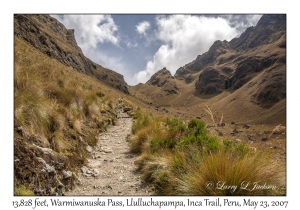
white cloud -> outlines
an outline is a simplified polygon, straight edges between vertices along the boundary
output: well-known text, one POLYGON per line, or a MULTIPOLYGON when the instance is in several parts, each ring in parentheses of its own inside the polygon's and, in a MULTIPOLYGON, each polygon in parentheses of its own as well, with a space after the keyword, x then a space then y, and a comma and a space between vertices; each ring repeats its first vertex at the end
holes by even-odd
MULTIPOLYGON (((97 45, 100 43, 110 43, 121 49, 123 49, 119 46, 121 34, 117 34, 118 28, 114 22, 113 18, 109 15, 65 15, 61 16, 55 15, 51 15, 64 24, 67 28, 71 29, 75 29, 75 36, 77 43, 83 51, 85 56, 104 67, 110 69, 123 75, 125 80, 130 84, 134 83, 132 75, 128 71, 127 65, 122 60, 122 56, 114 55, 108 55, 107 48, 99 48, 97 45)), ((125 41, 127 47, 136 47, 138 43, 128 40, 130 41, 125 41)))
POLYGON ((245 31, 248 27, 253 26, 255 26, 259 20, 262 16, 263 15, 222 15, 222 17, 223 17, 229 21, 230 25, 230 26, 235 27, 239 34, 240 34, 245 31))
POLYGON ((136 29, 139 34, 147 35, 146 34, 146 29, 147 31, 150 27, 150 23, 147 21, 143 21, 141 22, 136 25, 136 29))
POLYGON ((79 46, 80 46, 84 53, 86 53, 90 50, 96 48, 98 43, 110 42, 115 45, 118 45, 119 40, 116 34, 118 28, 110 15, 65 15, 61 16, 57 15, 51 15, 64 24, 68 28, 75 29, 75 34, 76 40, 79 46))
POLYGON ((138 46, 138 43, 133 41, 134 42, 129 41, 127 43, 126 41, 126 46, 129 48, 134 48, 138 46))
POLYGON ((238 35, 236 29, 230 26, 228 21, 223 18, 217 18, 200 16, 182 15, 174 15, 169 17, 163 16, 157 17, 156 22, 158 27, 157 38, 163 42, 163 44, 154 55, 151 61, 148 61, 146 68, 142 71, 135 74, 134 78, 137 83, 141 82, 144 83, 156 72, 164 67, 166 67, 174 75, 177 69, 195 59, 197 55, 201 54, 207 51, 212 44, 217 40, 230 40, 238 35))

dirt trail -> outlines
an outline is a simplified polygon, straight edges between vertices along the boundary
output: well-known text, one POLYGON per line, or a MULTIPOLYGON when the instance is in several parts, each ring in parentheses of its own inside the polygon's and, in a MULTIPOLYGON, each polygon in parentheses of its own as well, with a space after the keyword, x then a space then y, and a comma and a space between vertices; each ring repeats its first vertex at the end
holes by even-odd
POLYGON ((136 166, 134 165, 135 155, 130 153, 129 152, 128 142, 126 140, 127 135, 131 134, 132 118, 129 118, 127 114, 120 110, 119 114, 119 118, 116 126, 110 126, 107 131, 99 135, 99 141, 97 145, 91 153, 93 157, 88 158, 88 166, 82 168, 78 177, 81 183, 76 186, 74 190, 64 193, 67 195, 87 195, 91 196, 96 195, 123 195, 127 196, 136 195, 152 195, 153 193, 149 187, 145 186, 140 178, 138 173, 136 173, 136 166))

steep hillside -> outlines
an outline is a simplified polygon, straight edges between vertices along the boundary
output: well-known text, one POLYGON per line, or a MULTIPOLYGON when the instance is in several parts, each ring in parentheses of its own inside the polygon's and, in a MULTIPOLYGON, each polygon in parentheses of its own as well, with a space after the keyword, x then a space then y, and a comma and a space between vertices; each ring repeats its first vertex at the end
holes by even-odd
POLYGON ((85 57, 82 51, 76 42, 73 29, 66 29, 64 25, 49 15, 35 15, 27 14, 29 15, 18 14, 14 16, 14 35, 28 42, 37 49, 50 57, 55 59, 64 64, 72 67, 82 73, 93 76, 105 83, 127 94, 129 94, 126 82, 124 80, 123 75, 117 73, 109 69, 103 67, 93 62, 89 59, 85 57))
POLYGON ((74 30, 68 30, 55 19, 47 15, 14 15, 14 22, 14 195, 62 195, 73 187, 77 179, 76 174, 80 167, 86 164, 87 159, 90 155, 91 148, 98 142, 97 134, 106 130, 108 125, 114 124, 117 116, 117 108, 116 104, 120 97, 129 94, 126 82, 124 81, 123 76, 111 70, 104 68, 85 57, 74 37, 74 30))
POLYGON ((57 61, 42 53, 20 38, 15 37, 14 44, 14 159, 14 177, 15 195, 61 195, 67 190, 71 189, 76 179, 76 172, 80 167, 86 163, 86 158, 90 155, 89 150, 97 143, 98 139, 97 134, 106 130, 108 125, 114 124, 117 116, 117 102, 120 97, 125 96, 125 94, 110 87, 94 78, 76 71, 72 67, 68 67, 57 61))
MULTIPOLYGON (((177 87, 176 93, 171 96, 166 96, 162 94, 157 94, 161 88, 151 82, 152 77, 145 85, 141 84, 136 88, 130 88, 136 92, 136 96, 159 105, 161 100, 162 105, 172 107, 177 110, 176 113, 187 118, 203 115, 205 115, 204 107, 209 104, 216 112, 226 114, 228 120, 244 122, 279 124, 280 123, 285 124, 286 118, 286 107, 285 103, 286 97, 286 15, 263 15, 255 27, 248 28, 241 36, 230 41, 215 41, 207 52, 197 56, 195 60, 178 69, 174 77, 167 78, 167 81, 172 81, 173 87, 177 87)), ((155 81, 160 81, 160 73, 154 76, 155 81)))

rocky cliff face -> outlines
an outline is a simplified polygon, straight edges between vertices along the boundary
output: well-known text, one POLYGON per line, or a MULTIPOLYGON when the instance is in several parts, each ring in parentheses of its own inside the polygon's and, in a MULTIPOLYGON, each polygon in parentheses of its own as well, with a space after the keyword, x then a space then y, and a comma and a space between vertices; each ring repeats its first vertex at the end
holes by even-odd
POLYGON ((198 56, 195 60, 188 64, 183 67, 180 68, 176 71, 175 78, 182 80, 185 80, 186 83, 190 83, 194 81, 195 77, 194 78, 193 74, 198 72, 207 66, 218 62, 220 56, 224 54, 229 53, 232 51, 228 42, 227 41, 221 42, 223 41, 217 41, 210 47, 209 51, 203 54, 198 56))
POLYGON ((244 86, 250 81, 252 85, 256 84, 256 90, 251 92, 252 101, 264 107, 268 107, 272 106, 279 101, 286 98, 286 15, 264 15, 255 27, 250 27, 238 38, 234 39, 229 42, 225 41, 216 41, 211 47, 208 52, 198 56, 194 61, 178 69, 175 75, 176 79, 184 80, 188 84, 196 80, 195 89, 198 94, 218 94, 226 90, 236 90, 244 86))
POLYGON ((175 81, 174 82, 174 78, 171 74, 170 71, 165 68, 163 68, 154 74, 146 84, 146 85, 150 85, 160 87, 163 92, 165 92, 165 95, 174 94, 176 94, 179 89, 175 81))
POLYGON ((104 68, 85 57, 82 51, 76 42, 73 29, 66 29, 65 26, 49 15, 24 15, 18 14, 14 16, 14 34, 32 44, 35 48, 66 65, 74 67, 78 71, 95 77, 105 83, 125 93, 129 94, 126 82, 124 80, 123 75, 117 73, 109 69, 104 68))

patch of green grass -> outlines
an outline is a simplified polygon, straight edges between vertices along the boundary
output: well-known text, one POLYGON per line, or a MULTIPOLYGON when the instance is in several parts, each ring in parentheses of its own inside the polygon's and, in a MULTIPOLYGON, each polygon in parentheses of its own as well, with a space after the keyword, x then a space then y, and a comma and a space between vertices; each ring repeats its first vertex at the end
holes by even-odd
POLYGON ((105 94, 101 92, 97 92, 96 95, 99 97, 104 97, 105 95, 105 94))
POLYGON ((35 196, 35 194, 32 190, 28 189, 25 185, 20 185, 14 188, 14 195, 17 196, 35 196))

